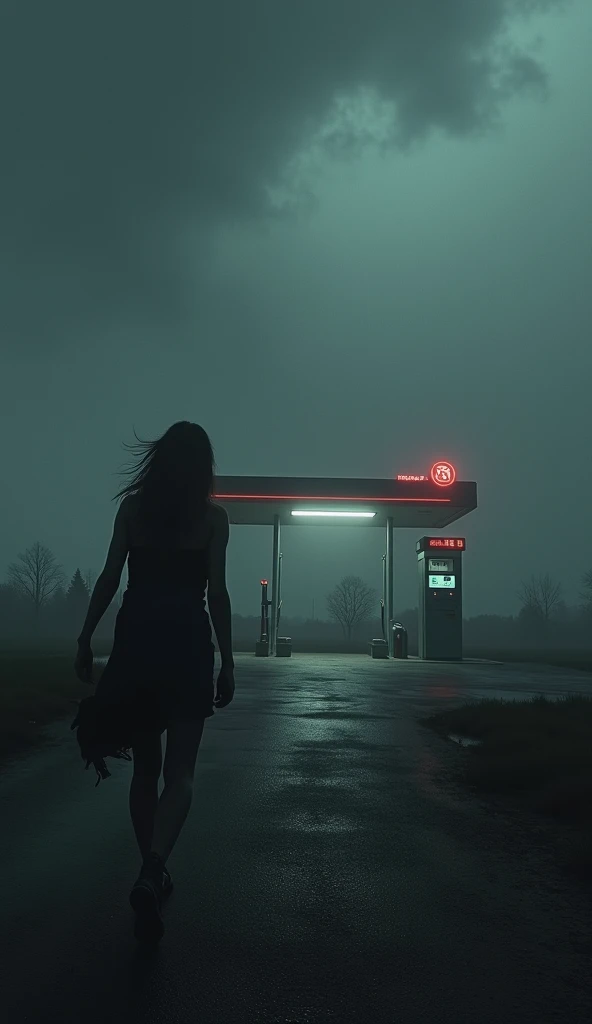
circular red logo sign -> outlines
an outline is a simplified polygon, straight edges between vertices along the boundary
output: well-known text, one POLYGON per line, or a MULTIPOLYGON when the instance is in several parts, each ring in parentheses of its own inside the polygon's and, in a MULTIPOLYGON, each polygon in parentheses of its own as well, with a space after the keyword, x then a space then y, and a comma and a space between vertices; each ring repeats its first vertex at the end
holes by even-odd
POLYGON ((431 473, 431 478, 434 483, 440 486, 448 486, 454 483, 456 479, 456 470, 449 462, 439 461, 432 466, 431 473))

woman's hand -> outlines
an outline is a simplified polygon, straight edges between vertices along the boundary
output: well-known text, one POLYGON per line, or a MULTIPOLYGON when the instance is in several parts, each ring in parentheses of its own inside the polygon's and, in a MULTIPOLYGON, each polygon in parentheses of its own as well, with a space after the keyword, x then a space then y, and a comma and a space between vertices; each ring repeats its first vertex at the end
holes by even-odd
POLYGON ((216 695, 214 702, 214 708, 225 708, 233 699, 235 690, 234 669, 233 665, 223 663, 217 680, 216 695))
POLYGON ((93 680, 92 676, 93 670, 93 653, 89 643, 79 643, 76 657, 74 665, 74 669, 77 677, 80 681, 93 685, 93 680))

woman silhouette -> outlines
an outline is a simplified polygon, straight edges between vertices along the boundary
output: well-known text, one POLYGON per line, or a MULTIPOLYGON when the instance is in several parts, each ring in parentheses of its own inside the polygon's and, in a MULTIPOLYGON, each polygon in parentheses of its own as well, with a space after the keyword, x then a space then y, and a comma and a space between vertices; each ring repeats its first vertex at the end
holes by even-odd
POLYGON ((199 425, 185 421, 174 424, 157 441, 125 446, 145 451, 132 481, 114 497, 124 497, 115 519, 113 535, 104 569, 96 583, 78 645, 76 671, 81 681, 92 682, 91 635, 118 589, 123 566, 128 559, 128 584, 116 622, 112 651, 97 687, 97 696, 126 695, 134 701, 133 768, 129 802, 132 823, 144 863, 129 898, 136 915, 135 938, 159 941, 163 934, 162 900, 173 886, 166 862, 186 819, 192 800, 194 771, 205 720, 232 701, 235 687, 231 635, 231 607, 224 573, 229 530, 227 512, 213 501, 214 457, 209 437, 199 425), (221 655, 221 668, 214 696, 214 646, 205 602, 206 586, 208 607, 221 655), (163 776, 164 786, 159 800, 158 787, 162 764, 161 732, 167 731, 163 776))

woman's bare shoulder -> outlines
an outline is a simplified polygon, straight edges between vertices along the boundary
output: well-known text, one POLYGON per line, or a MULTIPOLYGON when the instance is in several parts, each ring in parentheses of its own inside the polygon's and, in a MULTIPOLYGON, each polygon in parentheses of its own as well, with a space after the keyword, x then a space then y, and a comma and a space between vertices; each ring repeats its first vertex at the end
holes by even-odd
POLYGON ((211 510, 212 519, 216 522, 221 523, 228 522, 228 515, 226 509, 221 505, 210 499, 209 503, 211 510))
POLYGON ((132 493, 124 496, 120 505, 120 509, 125 516, 128 517, 134 515, 138 507, 139 497, 138 493, 132 493))

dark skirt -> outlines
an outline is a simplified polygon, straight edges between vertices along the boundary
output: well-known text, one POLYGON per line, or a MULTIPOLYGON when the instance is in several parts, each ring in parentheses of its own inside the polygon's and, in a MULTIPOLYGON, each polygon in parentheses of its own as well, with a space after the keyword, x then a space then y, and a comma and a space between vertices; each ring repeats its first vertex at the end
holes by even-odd
POLYGON ((211 626, 203 600, 196 599, 194 591, 166 592, 158 588, 151 590, 143 588, 137 591, 127 590, 116 620, 112 652, 96 687, 96 696, 105 702, 131 702, 134 712, 134 724, 139 731, 158 729, 162 733, 171 718, 191 719, 206 718, 214 715, 214 649, 211 626))

